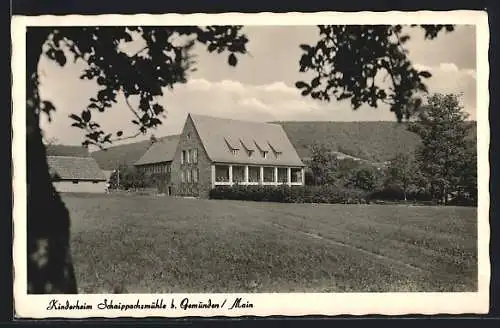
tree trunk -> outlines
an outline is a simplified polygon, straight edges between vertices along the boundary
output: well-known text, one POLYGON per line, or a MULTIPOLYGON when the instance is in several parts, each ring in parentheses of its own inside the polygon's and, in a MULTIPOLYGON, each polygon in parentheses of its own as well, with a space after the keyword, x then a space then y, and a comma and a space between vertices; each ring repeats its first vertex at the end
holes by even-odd
POLYGON ((27 198, 27 262, 28 294, 47 294, 51 293, 70 294, 77 293, 77 289, 70 251, 70 220, 69 213, 50 180, 45 147, 42 141, 42 133, 39 126, 40 102, 38 87, 38 64, 42 51, 42 47, 48 36, 49 30, 42 28, 28 28, 26 35, 27 39, 26 60, 27 79, 26 94, 26 110, 27 198))
POLYGON ((446 206, 448 203, 448 189, 445 185, 443 192, 444 200, 444 205, 446 206))

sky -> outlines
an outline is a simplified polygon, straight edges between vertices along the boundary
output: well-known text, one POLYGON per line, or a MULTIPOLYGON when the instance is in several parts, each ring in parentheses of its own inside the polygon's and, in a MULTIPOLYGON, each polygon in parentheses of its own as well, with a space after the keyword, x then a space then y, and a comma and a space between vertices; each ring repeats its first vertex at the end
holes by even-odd
MULTIPOLYGON (((171 91, 167 91, 161 101, 167 111, 163 124, 156 130, 127 142, 143 140, 151 135, 160 136, 180 133, 188 113, 195 113, 221 117, 265 122, 289 120, 298 121, 395 121, 395 117, 385 105, 375 109, 365 106, 354 111, 348 101, 326 103, 303 97, 294 86, 296 81, 304 79, 304 73, 299 73, 298 64, 301 53, 299 43, 315 43, 319 34, 316 26, 245 26, 244 31, 250 40, 246 47, 251 55, 240 56, 237 67, 227 65, 227 54, 209 54, 201 46, 194 49, 197 59, 196 72, 191 73, 186 84, 178 85, 171 91)), ((462 104, 473 120, 476 116, 476 42, 474 26, 457 26, 454 32, 441 35, 432 41, 424 40, 423 30, 411 29, 410 38, 406 46, 411 60, 416 68, 430 71, 433 76, 426 81, 430 92, 453 93, 462 93, 462 104)), ((56 108, 51 121, 42 116, 41 126, 46 139, 62 144, 80 145, 84 138, 83 131, 71 126, 72 120, 67 116, 71 113, 80 113, 99 89, 94 81, 82 81, 79 77, 86 64, 69 61, 63 69, 54 62, 42 57, 39 65, 40 81, 40 91, 42 99, 52 101, 56 108)), ((131 112, 126 109, 125 100, 121 100, 105 113, 96 113, 99 122, 106 132, 124 131, 124 135, 132 135, 136 132, 131 112)))

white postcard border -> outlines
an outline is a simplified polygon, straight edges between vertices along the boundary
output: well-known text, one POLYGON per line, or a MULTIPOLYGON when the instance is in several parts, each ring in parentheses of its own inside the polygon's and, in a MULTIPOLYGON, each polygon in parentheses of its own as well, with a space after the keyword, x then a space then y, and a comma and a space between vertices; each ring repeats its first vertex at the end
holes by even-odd
POLYGON ((383 314, 389 315, 412 314, 442 314, 487 313, 489 306, 490 265, 489 252, 489 123, 488 119, 489 97, 489 65, 488 61, 489 33, 488 18, 486 12, 458 10, 446 12, 421 11, 417 12, 368 12, 346 13, 331 12, 309 13, 266 13, 252 14, 232 13, 218 14, 114 15, 18 16, 13 17, 12 22, 13 128, 13 207, 14 239, 13 244, 14 286, 13 290, 16 316, 26 318, 143 317, 151 316, 172 317, 197 316, 238 316, 249 315, 262 316, 277 315, 296 316, 300 315, 383 314), (137 294, 27 295, 26 254, 26 208, 25 85, 25 57, 26 43, 25 34, 27 26, 142 25, 281 25, 306 25, 329 24, 338 24, 426 24, 476 25, 477 68, 478 198, 478 293, 343 293, 213 294, 137 294), (64 304, 92 305, 92 310, 48 310, 53 298, 64 304), (224 308, 181 309, 181 301, 186 298, 193 304, 225 304, 224 308), (142 310, 134 308, 134 304, 153 304, 164 304, 166 308, 142 310), (228 310, 238 297, 241 304, 253 303, 253 307, 228 310), (120 307, 116 309, 98 309, 105 299, 120 307))

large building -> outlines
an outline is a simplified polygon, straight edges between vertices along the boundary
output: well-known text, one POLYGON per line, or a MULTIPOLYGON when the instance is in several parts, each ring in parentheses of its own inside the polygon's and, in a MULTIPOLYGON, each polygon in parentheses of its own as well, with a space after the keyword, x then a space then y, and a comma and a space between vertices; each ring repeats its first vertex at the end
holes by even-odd
POLYGON ((138 161, 133 165, 139 170, 143 172, 146 176, 155 177, 155 186, 159 191, 170 195, 172 194, 171 177, 171 166, 179 141, 179 135, 174 135, 162 138, 152 144, 138 161))
POLYGON ((304 166, 282 127, 277 124, 251 122, 189 114, 180 135, 168 136, 153 143, 140 159, 135 163, 135 167, 149 176, 153 176, 159 190, 169 195, 188 196, 207 198, 211 189, 217 186, 238 184, 243 185, 277 185, 286 184, 291 186, 304 184, 304 166))
POLYGON ((105 174, 100 168, 94 158, 90 156, 87 150, 81 147, 74 146, 55 145, 47 147, 47 160, 53 184, 58 192, 74 192, 97 193, 105 193, 107 186, 107 182, 105 174))
POLYGON ((189 114, 179 137, 175 153, 170 164, 171 176, 169 184, 171 194, 183 196, 208 197, 210 189, 222 185, 272 185, 277 186, 283 184, 292 185, 304 185, 304 165, 282 127, 276 124, 251 122, 189 114))

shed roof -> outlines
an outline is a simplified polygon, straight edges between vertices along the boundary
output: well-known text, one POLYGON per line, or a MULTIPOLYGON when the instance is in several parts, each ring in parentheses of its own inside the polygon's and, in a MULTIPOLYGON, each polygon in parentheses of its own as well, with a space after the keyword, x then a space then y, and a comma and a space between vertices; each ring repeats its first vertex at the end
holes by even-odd
POLYGON ((173 160, 177 146, 179 142, 179 135, 174 135, 170 136, 167 136, 152 144, 144 154, 134 165, 138 166, 157 163, 168 162, 173 160))
POLYGON ((47 156, 61 156, 82 157, 89 157, 90 155, 88 149, 81 146, 65 145, 47 145, 46 148, 46 152, 47 156))
POLYGON ((90 157, 66 156, 47 156, 47 160, 51 176, 56 180, 90 180, 105 181, 106 179, 104 172, 99 167, 94 158, 90 157))

